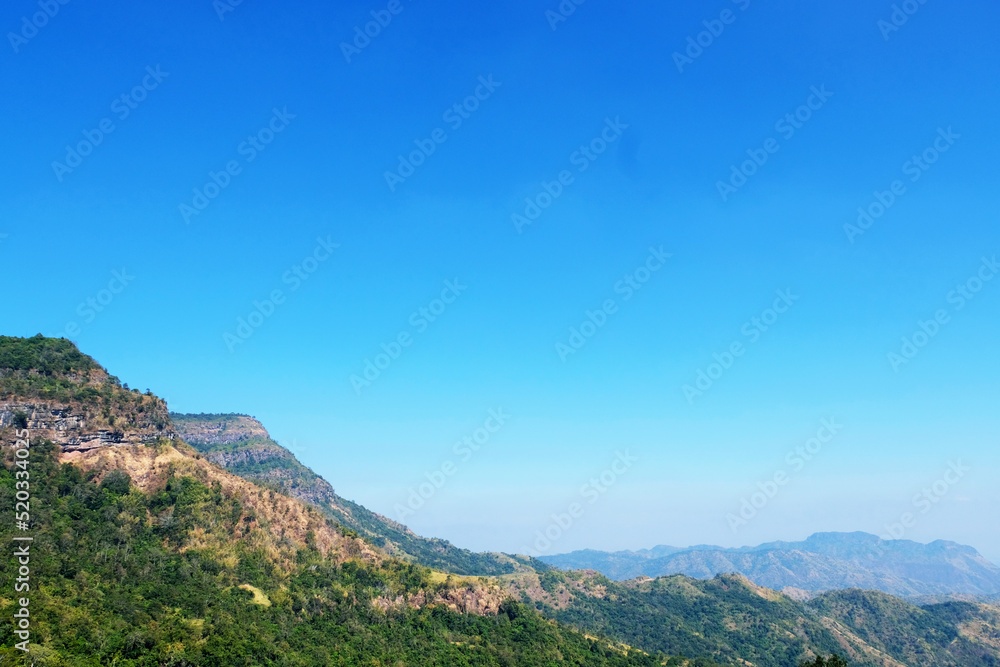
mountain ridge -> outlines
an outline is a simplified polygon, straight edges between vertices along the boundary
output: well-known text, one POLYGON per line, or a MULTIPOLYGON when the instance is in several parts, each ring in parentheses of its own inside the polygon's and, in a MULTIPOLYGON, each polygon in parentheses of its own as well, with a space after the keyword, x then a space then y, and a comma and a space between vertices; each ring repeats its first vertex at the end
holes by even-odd
POLYGON ((909 540, 885 540, 867 533, 856 531, 848 533, 819 532, 799 542, 775 541, 753 546, 726 548, 705 545, 683 548, 660 546, 645 550, 609 552, 587 550, 541 557, 542 562, 564 569, 594 569, 615 580, 627 580, 639 576, 660 576, 680 574, 702 579, 728 572, 743 574, 759 584, 775 590, 796 589, 812 593, 851 588, 863 588, 905 597, 936 596, 943 595, 989 597, 1000 594, 1000 568, 986 559, 973 547, 945 540, 923 544, 909 540))
POLYGON ((275 488, 314 505, 347 528, 371 540, 375 545, 400 558, 415 561, 427 566, 469 576, 509 574, 526 569, 548 569, 545 564, 527 557, 496 553, 479 553, 457 547, 446 540, 419 536, 404 525, 338 495, 331 484, 299 461, 293 453, 273 440, 262 423, 254 417, 235 413, 203 414, 170 413, 170 417, 180 437, 211 461, 237 475, 275 488))
POLYGON ((265 667, 426 664, 518 664, 541 667, 565 660, 582 665, 653 667, 663 660, 553 623, 508 596, 496 580, 449 575, 393 557, 307 503, 228 472, 176 437, 168 417, 163 428, 142 436, 148 410, 166 408, 162 399, 128 390, 66 340, 0 338, 0 436, 0 504, 11 508, 30 482, 30 518, 0 522, 0 540, 30 538, 30 585, 11 598, 16 576, 29 577, 25 556, 20 569, 0 567, 0 615, 31 621, 0 624, 0 664, 42 667, 220 667, 239 664, 265 667), (76 436, 106 424, 120 429, 122 437, 79 444, 76 436), (73 428, 47 428, 55 414, 73 428), (38 404, 38 421, 17 406, 38 404))
MULTIPOLYGON (((103 379, 100 391, 86 391, 96 369, 79 372, 76 347, 66 341, 0 338, 0 364, 17 351, 18 372, 0 366, 0 413, 10 416, 0 427, 0 442, 12 445, 27 415, 10 407, 43 398, 82 433, 113 418, 125 437, 79 449, 70 432, 42 428, 31 441, 32 506, 37 512, 31 574, 46 585, 33 596, 32 617, 40 644, 31 644, 31 663, 40 667, 92 667, 98 663, 128 667, 219 667, 235 663, 275 667, 344 664, 526 665, 717 666, 797 667, 801 661, 836 652, 848 656, 853 667, 1000 667, 1000 608, 966 602, 921 607, 874 591, 840 591, 803 602, 732 573, 701 580, 679 575, 614 582, 595 571, 562 572, 540 562, 496 554, 475 554, 416 535, 400 558, 377 545, 378 531, 406 529, 383 518, 373 529, 358 518, 379 516, 336 495, 331 486, 271 439, 261 423, 245 415, 170 415, 155 440, 142 437, 149 409, 167 409, 164 401, 147 393, 140 403, 126 386, 103 379), (445 558, 461 565, 467 553, 488 563, 510 558, 513 571, 491 576, 467 576, 427 568, 422 559, 445 558), (303 498, 330 493, 368 533, 353 530, 336 512, 303 498), (30 392, 10 391, 10 378, 30 392)), ((7 503, 14 497, 17 466, 12 447, 4 447, 0 497, 7 503)), ((0 665, 16 654, 11 624, 0 625, 0 665)), ((0 569, 0 590, 12 587, 11 571, 0 569)), ((0 614, 12 614, 15 601, 0 597, 0 614)), ((9 538, 15 527, 0 523, 0 537, 9 538)), ((654 560, 671 548, 648 550, 654 560)))

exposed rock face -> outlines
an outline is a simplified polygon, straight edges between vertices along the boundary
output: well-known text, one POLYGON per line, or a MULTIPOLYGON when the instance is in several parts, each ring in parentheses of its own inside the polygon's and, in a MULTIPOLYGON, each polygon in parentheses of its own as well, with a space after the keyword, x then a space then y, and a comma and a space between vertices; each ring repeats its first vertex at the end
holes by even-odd
POLYGON ((258 420, 250 416, 235 415, 206 415, 200 419, 190 415, 180 415, 178 427, 185 441, 192 444, 219 446, 245 442, 255 439, 270 439, 268 432, 258 420))
POLYGON ((29 339, 0 336, 0 438, 9 440, 16 428, 28 428, 32 437, 43 437, 61 445, 66 452, 82 452, 101 447, 129 444, 147 444, 163 438, 176 438, 165 402, 151 393, 143 394, 128 388, 90 357, 80 352, 72 342, 64 339, 51 339, 38 336, 29 339))
POLYGON ((101 447, 122 445, 151 444, 162 438, 172 439, 177 437, 166 416, 164 409, 157 420, 155 411, 148 418, 135 421, 121 421, 117 428, 109 424, 109 420, 102 415, 95 418, 85 406, 51 401, 26 401, 0 401, 0 431, 11 427, 20 428, 19 420, 23 418, 32 437, 44 437, 60 445, 67 452, 82 452, 101 447))
MULTIPOLYGON (((271 475, 257 474, 258 478, 277 481, 279 477, 291 478, 292 472, 286 469, 284 474, 279 473, 280 469, 295 468, 295 459, 291 452, 274 442, 265 428, 256 418, 240 415, 207 415, 203 418, 194 418, 190 415, 172 415, 176 420, 176 427, 182 439, 200 451, 207 460, 227 469, 269 464, 276 466, 271 475)), ((315 503, 318 498, 310 500, 315 503)))
POLYGON ((259 465, 277 459, 290 459, 287 451, 280 448, 263 445, 252 448, 233 451, 215 451, 206 453, 205 458, 222 467, 227 468, 252 465, 259 465))
POLYGON ((384 611, 405 606, 418 609, 430 604, 446 606, 454 611, 479 615, 495 615, 499 612, 501 605, 510 596, 497 582, 466 582, 460 579, 455 582, 455 586, 433 594, 423 591, 411 596, 398 596, 394 598, 380 597, 372 600, 373 605, 384 611))
POLYGON ((245 478, 276 485, 295 497, 336 512, 343 513, 340 500, 329 483, 301 464, 290 451, 276 443, 258 419, 244 415, 187 415, 171 414, 172 422, 183 440, 198 450, 208 460, 245 478))
POLYGON ((74 415, 68 408, 64 408, 24 403, 6 402, 8 403, 0 403, 0 429, 13 425, 38 431, 50 431, 61 433, 68 431, 79 431, 84 423, 81 415, 74 415), (14 424, 19 415, 23 415, 26 419, 26 423, 22 425, 14 424))

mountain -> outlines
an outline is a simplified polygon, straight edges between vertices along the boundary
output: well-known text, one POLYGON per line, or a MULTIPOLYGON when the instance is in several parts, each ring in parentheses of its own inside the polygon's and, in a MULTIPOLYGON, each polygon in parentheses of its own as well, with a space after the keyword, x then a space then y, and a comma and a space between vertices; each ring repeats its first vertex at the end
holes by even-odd
POLYGON ((500 575, 533 568, 548 569, 543 563, 527 558, 495 553, 476 553, 456 547, 445 540, 422 538, 403 525, 339 496, 328 482, 298 461, 291 452, 274 441, 260 422, 252 417, 236 414, 172 414, 170 416, 178 435, 210 461, 243 478, 272 487, 291 496, 312 504, 343 526, 354 531, 389 553, 430 567, 464 575, 500 575))
POLYGON ((564 664, 653 667, 663 660, 547 621, 535 611, 511 599, 496 579, 454 576, 390 556, 307 503, 228 473, 178 438, 169 419, 159 428, 165 407, 161 399, 131 391, 65 340, 0 338, 0 441, 4 455, 0 475, 0 505, 13 508, 16 499, 30 518, 0 522, 0 537, 21 565, 0 567, 0 615, 25 621, 0 624, 0 665, 43 667, 226 667, 237 665, 304 667, 335 665, 545 665, 564 664), (88 437, 108 431, 111 438, 88 437))
MULTIPOLYGON (((920 606, 883 593, 854 590, 831 592, 803 602, 729 574, 702 581, 681 575, 616 582, 594 571, 562 572, 537 561, 469 552, 418 536, 345 499, 272 440, 257 420, 241 415, 170 416, 162 399, 129 389, 67 341, 0 337, 0 439, 4 454, 0 477, 0 503, 9 508, 30 489, 30 529, 0 521, 0 540, 31 536, 29 576, 8 566, 0 569, 0 615, 10 619, 23 608, 31 621, 30 656, 22 656, 13 623, 0 624, 0 664, 46 667, 226 667, 237 665, 280 667, 332 665, 539 666, 579 665, 699 667, 797 667, 802 660, 839 652, 855 667, 1000 667, 1000 608, 959 602, 920 606), (511 571, 491 576, 468 576, 420 563, 422 558, 455 559, 458 566, 513 560, 511 571), (30 591, 12 595, 17 577, 30 576, 30 591), (31 448, 17 444, 29 429, 31 448)), ((644 552, 648 560, 674 552, 665 547, 644 552)))
POLYGON ((962 667, 969 665, 1000 665, 1000 608, 974 603, 956 601, 919 607, 884 593, 854 589, 824 594, 809 602, 808 607, 823 617, 834 632, 863 641, 874 650, 891 656, 904 664, 938 664, 962 667))
MULTIPOLYGON (((595 572, 557 572, 535 561, 535 569, 522 560, 517 572, 503 574, 497 579, 511 596, 547 616, 589 634, 607 636, 624 644, 652 653, 694 656, 714 664, 741 664, 744 659, 762 667, 798 666, 799 660, 837 652, 849 656, 856 667, 969 664, 995 667, 989 657, 992 648, 983 642, 998 625, 994 620, 995 609, 975 607, 968 620, 985 628, 978 636, 962 637, 956 622, 948 632, 940 631, 924 645, 897 647, 892 641, 896 618, 877 633, 864 632, 831 611, 829 616, 801 601, 766 589, 740 577, 722 575, 706 582, 681 576, 614 583, 595 572), (924 663, 918 657, 933 649, 935 661, 924 663), (968 663, 955 663, 955 655, 969 659, 968 663)), ((430 542, 403 529, 406 541, 388 538, 387 528, 396 528, 392 521, 338 497, 327 482, 297 461, 293 454, 273 441, 260 421, 245 415, 170 415, 177 432, 207 459, 242 477, 269 485, 316 505, 330 516, 380 545, 407 544, 417 562, 427 564, 416 545, 430 542), (357 516, 367 519, 359 531, 357 516)), ((915 605, 898 600, 900 606, 919 618, 914 627, 937 628, 941 623, 915 605)), ((635 553, 653 561, 686 550, 661 546, 635 553)), ((818 536, 813 541, 846 558, 845 546, 818 536)), ((493 556, 460 551, 462 566, 471 558, 493 556)), ((855 597, 857 607, 864 608, 867 598, 855 597)), ((431 550, 437 564, 441 553, 431 550)))
POLYGON ((705 581, 679 575, 614 582, 593 571, 550 572, 539 575, 513 575, 501 578, 512 593, 555 620, 588 632, 607 634, 626 644, 668 654, 705 657, 726 664, 751 664, 757 667, 786 667, 818 654, 845 656, 853 667, 1000 667, 1000 608, 980 604, 956 602, 922 607, 880 592, 853 590, 824 594, 806 603, 757 585, 740 575, 721 575, 705 581))
POLYGON ((69 340, 37 337, 27 339, 0 337, 0 399, 3 403, 0 413, 0 427, 21 426, 59 443, 66 452, 81 453, 109 445, 151 443, 163 438, 175 438, 165 402, 150 393, 143 394, 123 384, 88 356, 81 353, 69 340))
MULTIPOLYGON (((441 575, 426 568, 394 559, 341 530, 310 506, 242 480, 191 454, 182 444, 126 445, 92 450, 71 464, 60 464, 60 446, 38 438, 32 444, 28 464, 33 485, 29 591, 0 599, 0 612, 9 620, 19 608, 14 596, 30 599, 30 664, 51 667, 265 666, 514 664, 547 665, 564 658, 588 665, 652 665, 651 659, 551 624, 529 609, 512 602, 494 582, 441 575)), ((0 625, 0 664, 23 665, 13 623, 0 625)), ((13 504, 16 467, 8 460, 0 473, 0 497, 13 504)), ((13 591, 17 570, 5 566, 0 573, 2 591, 13 591)), ((15 532, 11 522, 2 522, 0 536, 9 545, 15 532)))
POLYGON ((883 540, 871 534, 856 533, 818 533, 801 542, 773 542, 754 547, 732 548, 701 546, 684 549, 657 547, 651 550, 614 552, 584 551, 541 557, 542 561, 561 569, 594 569, 615 580, 624 580, 636 577, 681 574, 706 580, 721 573, 740 573, 759 585, 778 590, 816 592, 852 588, 869 589, 905 597, 932 596, 963 596, 988 597, 1000 594, 1000 568, 985 559, 973 548, 946 541, 937 541, 926 545, 906 540, 883 540))

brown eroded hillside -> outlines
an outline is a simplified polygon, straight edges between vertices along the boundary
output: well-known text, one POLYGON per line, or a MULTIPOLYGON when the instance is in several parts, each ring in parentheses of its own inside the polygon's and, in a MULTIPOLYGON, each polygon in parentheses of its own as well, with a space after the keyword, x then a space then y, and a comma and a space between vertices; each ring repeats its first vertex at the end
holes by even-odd
POLYGON ((363 536, 388 553, 430 567, 462 575, 479 576, 497 575, 548 568, 545 564, 531 558, 498 553, 477 553, 457 547, 445 540, 421 537, 402 524, 338 495, 331 484, 300 462, 293 453, 273 440, 263 425, 256 418, 238 414, 170 414, 172 421, 180 436, 209 460, 239 476, 276 489, 314 505, 337 522, 363 536))
MULTIPOLYGON (((324 559, 340 564, 354 558, 378 568, 391 557, 359 537, 345 532, 313 506, 271 489, 261 487, 211 464, 184 443, 162 441, 156 446, 122 446, 98 448, 81 453, 67 451, 59 458, 86 472, 93 472, 98 482, 112 470, 125 471, 139 490, 151 496, 162 492, 171 478, 189 477, 206 486, 219 489, 224 497, 234 501, 243 509, 240 515, 228 528, 220 523, 197 526, 191 533, 189 542, 180 547, 181 551, 211 549, 221 553, 229 552, 233 541, 243 541, 264 550, 276 566, 293 569, 298 550, 305 546, 317 549, 324 559)), ((441 581, 449 581, 450 587, 432 594, 421 592, 415 595, 376 599, 381 607, 403 604, 418 607, 430 604, 443 604, 462 613, 495 614, 506 595, 495 581, 465 577, 442 577, 441 581)))

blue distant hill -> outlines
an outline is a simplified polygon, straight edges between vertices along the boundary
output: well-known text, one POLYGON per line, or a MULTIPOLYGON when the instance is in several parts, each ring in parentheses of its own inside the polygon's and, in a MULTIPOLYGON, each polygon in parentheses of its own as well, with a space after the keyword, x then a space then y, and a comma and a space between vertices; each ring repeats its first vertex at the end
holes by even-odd
POLYGON ((542 561, 562 569, 593 569, 614 580, 626 580, 641 576, 653 577, 676 574, 705 579, 724 573, 740 573, 760 585, 777 590, 796 589, 809 593, 850 588, 877 590, 900 596, 969 596, 986 597, 1000 595, 1000 569, 971 547, 947 541, 936 541, 926 545, 904 539, 885 541, 874 535, 861 532, 847 533, 818 533, 801 542, 772 542, 753 547, 725 548, 705 545, 683 548, 662 545, 639 551, 606 552, 590 550, 541 557, 542 561))

